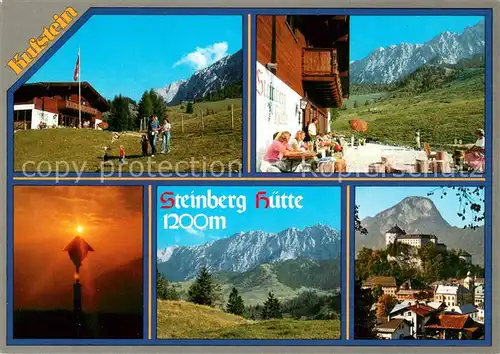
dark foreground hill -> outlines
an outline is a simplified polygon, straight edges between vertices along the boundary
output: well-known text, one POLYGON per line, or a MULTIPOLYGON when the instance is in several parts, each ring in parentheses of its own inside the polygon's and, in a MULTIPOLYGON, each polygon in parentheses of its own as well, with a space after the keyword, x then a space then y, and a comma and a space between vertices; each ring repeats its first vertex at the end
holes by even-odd
POLYGON ((143 336, 143 318, 142 314, 126 314, 96 313, 84 314, 80 322, 82 326, 76 326, 76 321, 73 312, 64 310, 46 311, 34 311, 20 310, 14 312, 13 321, 14 319, 13 334, 14 339, 71 339, 75 338, 98 339, 141 339, 143 336))

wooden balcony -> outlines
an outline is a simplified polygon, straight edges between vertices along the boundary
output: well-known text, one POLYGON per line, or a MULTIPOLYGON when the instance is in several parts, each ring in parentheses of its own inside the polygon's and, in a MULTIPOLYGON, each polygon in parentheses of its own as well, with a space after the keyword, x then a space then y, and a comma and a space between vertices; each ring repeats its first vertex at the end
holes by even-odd
POLYGON ((302 55, 302 78, 304 85, 304 89, 309 99, 317 105, 321 107, 340 107, 342 104, 342 86, 340 76, 342 75, 338 72, 337 55, 337 51, 333 48, 303 48, 302 55))
POLYGON ((322 48, 303 48, 302 55, 302 69, 303 77, 328 76, 335 75, 338 71, 336 55, 336 49, 330 48, 326 49, 322 48))
MULTIPOLYGON (((66 100, 59 100, 58 103, 58 109, 61 111, 66 110, 70 110, 78 112, 79 108, 78 102, 74 102, 66 100)), ((90 107, 86 105, 81 105, 81 112, 83 113, 87 113, 92 115, 95 116, 98 114, 98 110, 94 108, 90 107)))

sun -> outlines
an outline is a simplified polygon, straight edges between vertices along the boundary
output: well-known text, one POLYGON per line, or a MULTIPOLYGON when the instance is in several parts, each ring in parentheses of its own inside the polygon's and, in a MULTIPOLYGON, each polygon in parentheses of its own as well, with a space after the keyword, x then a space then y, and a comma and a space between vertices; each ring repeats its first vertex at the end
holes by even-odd
POLYGON ((83 226, 79 225, 77 225, 76 229, 77 233, 80 233, 80 235, 83 231, 83 226))

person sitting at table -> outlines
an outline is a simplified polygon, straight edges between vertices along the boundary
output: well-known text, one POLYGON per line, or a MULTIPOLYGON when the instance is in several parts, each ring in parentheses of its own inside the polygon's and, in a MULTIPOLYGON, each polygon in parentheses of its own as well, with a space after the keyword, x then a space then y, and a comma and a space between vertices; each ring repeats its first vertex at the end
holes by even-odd
POLYGON ((293 150, 288 143, 290 139, 291 135, 287 130, 282 132, 278 132, 273 135, 274 139, 264 153, 263 162, 268 164, 272 167, 276 167, 283 172, 292 172, 301 162, 301 160, 291 161, 291 162, 287 160, 287 157, 296 155, 300 155, 302 152, 293 150))
POLYGON ((304 141, 305 137, 306 136, 304 131, 300 130, 296 132, 295 136, 290 142, 290 147, 295 151, 306 151, 308 150, 308 146, 306 145, 304 141))
POLYGON ((333 144, 332 148, 334 155, 335 153, 340 155, 340 157, 343 157, 343 148, 341 144, 338 142, 336 140, 333 144))
POLYGON ((465 159, 468 165, 472 168, 477 171, 483 172, 485 163, 485 134, 483 129, 479 129, 475 132, 477 139, 474 145, 465 151, 465 159))

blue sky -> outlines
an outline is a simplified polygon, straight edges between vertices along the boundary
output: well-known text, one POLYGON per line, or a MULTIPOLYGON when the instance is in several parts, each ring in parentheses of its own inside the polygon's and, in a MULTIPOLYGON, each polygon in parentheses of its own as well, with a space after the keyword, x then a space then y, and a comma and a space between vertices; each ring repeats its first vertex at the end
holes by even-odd
POLYGON ((468 26, 473 26, 485 18, 481 16, 350 16, 350 61, 362 59, 370 54, 374 49, 404 42, 415 44, 425 43, 444 31, 460 33, 468 26))
MULTIPOLYGON (((446 221, 453 226, 461 227, 471 222, 470 218, 463 221, 456 215, 459 210, 459 203, 458 198, 453 190, 449 189, 447 195, 441 199, 442 193, 435 190, 438 188, 434 186, 430 187, 357 187, 355 191, 356 197, 356 203, 359 207, 358 211, 360 220, 368 216, 373 216, 395 205, 407 197, 414 196, 418 196, 430 198, 434 203, 441 214, 446 221), (429 191, 436 191, 435 195, 433 196, 426 196, 429 191)), ((484 199, 484 189, 481 193, 481 198, 484 199)), ((471 187, 471 191, 475 189, 475 187, 471 187)))
POLYGON ((154 15, 94 15, 30 78, 29 82, 50 81, 72 81, 79 46, 81 51, 81 80, 90 82, 106 99, 111 99, 116 95, 120 94, 139 100, 143 92, 152 88, 161 88, 177 80, 189 78, 196 70, 207 66, 228 54, 236 53, 242 46, 242 16, 154 15))
POLYGON ((196 245, 231 236, 241 231, 260 230, 268 232, 278 232, 291 227, 296 227, 300 229, 319 223, 328 225, 340 231, 341 223, 341 192, 339 187, 269 187, 265 186, 257 187, 158 187, 157 229, 157 249, 165 248, 172 245, 196 245), (208 188, 215 195, 246 195, 246 212, 238 214, 235 209, 207 209, 203 210, 185 209, 161 209, 160 195, 167 190, 179 195, 190 195, 193 190, 196 195, 206 195, 208 188), (223 230, 206 230, 202 232, 198 230, 179 230, 164 229, 164 214, 171 213, 195 215, 201 213, 211 216, 225 216, 227 221, 227 228, 223 230), (284 193, 303 196, 302 209, 262 209, 263 204, 261 201, 261 208, 257 209, 255 203, 255 195, 260 191, 266 191, 268 196, 276 190, 280 195, 284 193))

